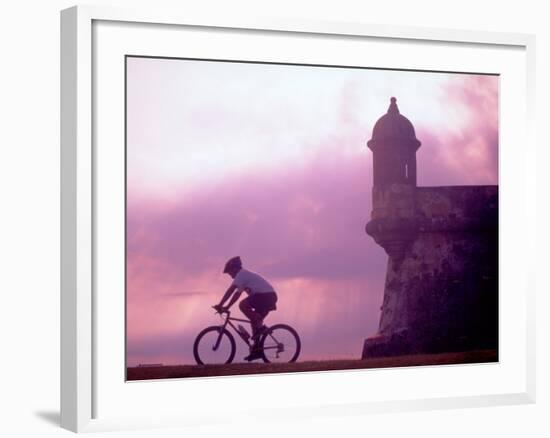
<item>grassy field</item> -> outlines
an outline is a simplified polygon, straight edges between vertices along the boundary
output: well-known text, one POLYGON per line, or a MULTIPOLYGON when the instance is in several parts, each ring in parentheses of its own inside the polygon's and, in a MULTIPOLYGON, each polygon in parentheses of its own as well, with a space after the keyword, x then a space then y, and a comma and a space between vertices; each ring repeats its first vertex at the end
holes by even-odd
POLYGON ((495 362, 499 360, 496 350, 481 350, 477 351, 414 355, 379 358, 315 361, 309 361, 280 364, 272 364, 260 362, 246 363, 236 363, 225 365, 189 365, 146 367, 128 367, 127 372, 127 380, 144 380, 173 378, 242 375, 268 373, 300 372, 376 368, 400 367, 428 365, 440 365, 495 362))

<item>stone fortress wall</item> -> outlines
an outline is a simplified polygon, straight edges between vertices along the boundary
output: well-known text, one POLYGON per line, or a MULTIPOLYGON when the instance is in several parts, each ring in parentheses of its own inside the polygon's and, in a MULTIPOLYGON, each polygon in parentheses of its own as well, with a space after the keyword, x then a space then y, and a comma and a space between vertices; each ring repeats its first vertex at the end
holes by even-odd
POLYGON ((368 144, 374 155, 373 211, 365 230, 388 254, 385 288, 378 333, 364 342, 362 358, 369 357, 482 349, 496 349, 498 345, 498 186, 416 187, 416 151, 420 146, 411 123, 398 112, 396 101, 393 97, 389 110, 375 125, 372 138, 368 144))

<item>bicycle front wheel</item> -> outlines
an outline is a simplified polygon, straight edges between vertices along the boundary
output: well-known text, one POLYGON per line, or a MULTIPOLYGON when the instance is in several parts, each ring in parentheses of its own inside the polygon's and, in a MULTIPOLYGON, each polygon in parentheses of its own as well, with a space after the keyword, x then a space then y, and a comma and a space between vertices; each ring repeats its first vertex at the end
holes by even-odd
POLYGON ((194 357, 198 365, 223 364, 227 364, 231 363, 235 355, 236 349, 236 344, 234 338, 229 331, 222 327, 218 326, 211 326, 201 331, 195 340, 193 348, 194 357))
POLYGON ((262 356, 263 361, 267 363, 282 363, 295 362, 300 354, 301 348, 301 342, 297 332, 291 327, 285 324, 278 324, 269 328, 267 332, 263 335, 261 340, 262 356))

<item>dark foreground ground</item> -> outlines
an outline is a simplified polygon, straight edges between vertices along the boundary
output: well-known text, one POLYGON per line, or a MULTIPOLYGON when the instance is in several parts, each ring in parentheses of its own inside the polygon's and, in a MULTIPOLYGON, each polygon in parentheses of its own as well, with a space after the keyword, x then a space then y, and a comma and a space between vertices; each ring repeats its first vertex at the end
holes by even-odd
POLYGON ((319 371, 376 368, 399 367, 427 365, 440 365, 497 362, 498 358, 496 350, 480 350, 477 351, 414 355, 380 358, 375 358, 360 360, 356 359, 317 361, 309 361, 281 364, 272 364, 260 362, 246 363, 235 363, 227 365, 191 365, 144 367, 128 367, 127 372, 127 380, 141 380, 173 378, 218 376, 292 372, 319 371))

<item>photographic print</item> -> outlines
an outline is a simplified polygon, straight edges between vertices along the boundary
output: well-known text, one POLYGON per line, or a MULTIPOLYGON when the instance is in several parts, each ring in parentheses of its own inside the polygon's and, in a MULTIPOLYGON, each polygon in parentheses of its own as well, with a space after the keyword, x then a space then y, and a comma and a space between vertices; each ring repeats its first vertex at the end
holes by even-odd
POLYGON ((135 380, 498 362, 498 224, 499 76, 490 74, 380 69, 358 67, 126 56, 126 379, 135 380))

